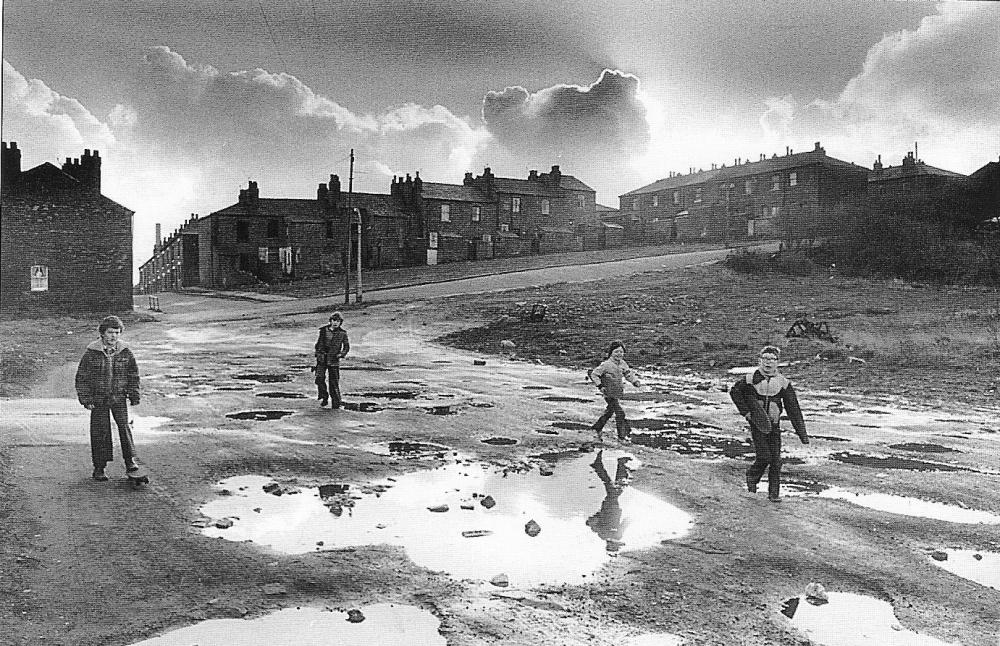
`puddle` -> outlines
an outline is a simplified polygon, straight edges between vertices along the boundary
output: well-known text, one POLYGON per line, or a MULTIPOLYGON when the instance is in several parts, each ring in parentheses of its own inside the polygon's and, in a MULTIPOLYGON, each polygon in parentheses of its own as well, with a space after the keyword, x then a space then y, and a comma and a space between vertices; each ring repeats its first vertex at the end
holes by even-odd
POLYGON ((262 421, 270 421, 282 418, 293 414, 293 411, 281 410, 258 410, 256 411, 244 411, 226 414, 226 417, 232 419, 262 421))
POLYGON ((385 409, 376 402, 346 402, 346 401, 341 403, 345 410, 357 412, 378 412, 385 409))
POLYGON ((255 395, 259 397, 272 398, 297 399, 306 399, 308 396, 300 393, 284 392, 260 392, 255 395))
POLYGON ((358 366, 354 365, 346 365, 340 364, 340 371, 361 371, 384 372, 390 372, 392 369, 383 366, 367 365, 362 365, 358 366))
POLYGON ((250 380, 262 383, 274 383, 287 382, 292 380, 291 375, 281 374, 269 374, 248 373, 244 374, 236 375, 232 378, 242 380, 250 380))
POLYGON ((886 457, 880 457, 842 452, 829 455, 832 460, 843 463, 872 468, 887 469, 895 469, 921 471, 947 471, 952 472, 959 471, 979 473, 976 469, 945 464, 892 456, 886 457))
POLYGON ((782 485, 782 494, 789 496, 814 496, 825 498, 844 500, 863 507, 885 512, 908 516, 925 518, 949 522, 969 524, 1000 524, 1000 516, 985 511, 970 509, 954 505, 908 497, 878 493, 865 494, 852 492, 836 487, 824 487, 824 485, 788 482, 782 485))
POLYGON ((902 443, 889 445, 889 448, 916 452, 933 453, 956 452, 961 452, 956 449, 932 443, 902 443))
POLYGON ((558 421, 550 424, 555 428, 566 430, 593 430, 591 425, 589 424, 577 422, 564 422, 558 421))
POLYGON ((262 476, 243 476, 227 479, 217 486, 233 492, 203 505, 200 512, 211 519, 232 518, 233 525, 226 530, 211 526, 201 530, 209 536, 256 543, 291 554, 363 545, 384 544, 401 545, 415 564, 459 578, 487 580, 504 573, 515 586, 562 582, 579 583, 617 553, 654 546, 663 540, 684 536, 694 524, 691 516, 679 508, 630 486, 630 467, 639 463, 623 452, 610 450, 596 455, 576 453, 547 470, 511 471, 478 463, 461 463, 405 475, 372 486, 380 495, 360 495, 338 516, 325 506, 317 488, 303 489, 299 495, 277 497, 262 491, 272 480, 262 476), (494 503, 488 508, 482 503, 488 495, 494 503), (567 550, 572 549, 573 559, 565 558, 567 550))
POLYGON ((141 435, 152 432, 159 427, 173 420, 172 418, 159 416, 134 416, 130 421, 130 425, 134 434, 137 433, 141 435))
POLYGON ((492 437, 480 440, 483 443, 495 446, 507 446, 516 445, 519 441, 513 438, 501 437, 492 437))
POLYGON ((834 436, 818 435, 814 435, 810 434, 809 437, 812 439, 822 440, 834 442, 850 442, 851 439, 834 436))
POLYGON ((552 396, 545 396, 538 398, 543 401, 574 403, 594 403, 596 400, 592 398, 585 398, 566 396, 550 395, 552 396))
POLYGON ((428 413, 434 415, 450 415, 457 414, 457 411, 453 411, 451 405, 438 405, 425 408, 428 413))
MULTIPOLYGON (((738 458, 755 453, 752 444, 748 439, 711 434, 687 429, 701 427, 695 423, 685 427, 686 421, 666 420, 639 420, 633 424, 632 443, 656 449, 673 451, 685 455, 738 458), (657 427, 678 426, 683 430, 669 430, 651 433, 640 432, 639 428, 649 428, 640 424, 640 422, 655 422, 657 427)), ((789 464, 789 458, 783 461, 789 464)))
POLYGON ((948 557, 944 560, 931 558, 932 563, 958 576, 993 589, 1000 590, 1000 553, 975 550, 947 549, 941 551, 948 557))
POLYGON ((540 434, 549 435, 559 435, 558 431, 554 429, 539 429, 535 430, 535 432, 540 434))
POLYGON ((403 440, 395 440, 386 442, 375 443, 366 447, 367 451, 380 455, 395 456, 433 457, 444 458, 445 454, 452 451, 450 447, 437 444, 403 440))
POLYGON ((251 386, 220 386, 215 388, 215 390, 220 391, 248 391, 254 388, 251 386))
POLYGON ((551 388, 550 386, 538 385, 526 385, 521 388, 528 390, 550 390, 551 388))
POLYGON ((668 633, 652 633, 628 639, 622 642, 622 646, 682 646, 687 642, 682 637, 668 633))
POLYGON ((377 604, 359 608, 364 620, 356 624, 348 620, 349 613, 316 608, 289 608, 255 619, 220 619, 204 621, 196 625, 172 631, 161 636, 133 644, 132 646, 228 646, 235 644, 242 646, 268 646, 291 643, 301 646, 420 646, 446 645, 447 641, 439 632, 440 622, 432 613, 413 606, 389 604, 377 604))
POLYGON ((882 646, 949 646, 948 642, 907 630, 901 626, 890 603, 867 596, 847 593, 828 593, 829 602, 821 605, 814 605, 806 600, 804 596, 786 601, 782 613, 791 618, 791 624, 807 635, 812 642, 826 646, 868 646, 875 644, 882 646))
POLYGON ((394 399, 414 399, 420 394, 419 391, 411 390, 386 390, 384 391, 372 391, 357 393, 355 396, 394 399))

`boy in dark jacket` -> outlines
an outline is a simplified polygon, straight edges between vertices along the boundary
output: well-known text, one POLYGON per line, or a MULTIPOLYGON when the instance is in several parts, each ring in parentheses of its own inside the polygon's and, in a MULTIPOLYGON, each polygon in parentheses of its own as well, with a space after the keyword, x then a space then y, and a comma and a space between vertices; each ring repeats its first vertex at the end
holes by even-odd
POLYGON ((339 360, 346 356, 350 350, 350 345, 346 331, 342 328, 343 318, 340 312, 334 312, 329 319, 329 324, 319 329, 319 336, 315 346, 316 368, 315 382, 318 388, 318 398, 324 408, 332 397, 332 409, 337 409, 341 407, 342 403, 339 385, 339 360))
POLYGON ((774 346, 766 346, 759 352, 759 367, 735 383, 730 390, 730 395, 740 414, 748 420, 756 458, 746 472, 746 483, 749 492, 756 493, 757 486, 765 470, 768 469, 768 499, 773 502, 780 502, 781 439, 780 420, 782 412, 786 412, 802 444, 809 444, 804 421, 794 388, 788 379, 781 375, 778 369, 780 349, 774 346))
POLYGON ((134 406, 139 404, 139 375, 136 360, 130 349, 119 339, 125 326, 117 316, 108 316, 101 321, 98 330, 101 338, 89 344, 80 362, 75 379, 75 386, 80 403, 91 412, 90 434, 94 481, 108 481, 105 471, 106 464, 113 460, 113 446, 110 418, 114 418, 119 434, 121 448, 127 471, 137 471, 136 453, 128 417, 128 402, 134 406))

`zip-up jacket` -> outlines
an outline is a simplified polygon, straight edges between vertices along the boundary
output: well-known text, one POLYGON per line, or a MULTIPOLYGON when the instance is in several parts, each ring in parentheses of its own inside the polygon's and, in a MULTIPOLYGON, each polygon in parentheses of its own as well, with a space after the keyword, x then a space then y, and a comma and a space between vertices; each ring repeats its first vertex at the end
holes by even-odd
POLYGON ((328 325, 320 328, 318 339, 315 345, 315 354, 317 366, 338 365, 340 359, 346 356, 350 350, 350 345, 347 333, 342 326, 334 330, 328 325))
POLYGON ((805 424, 795 391, 789 380, 780 373, 768 378, 758 369, 735 383, 730 390, 730 395, 741 415, 747 418, 753 429, 763 433, 780 432, 779 422, 782 412, 787 412, 789 418, 797 435, 802 439, 807 438, 805 424))
POLYGON ((79 364, 75 379, 75 386, 81 405, 109 406, 122 403, 127 399, 134 405, 138 404, 140 399, 139 390, 140 380, 136 361, 133 354, 126 344, 119 342, 114 348, 106 349, 102 341, 98 340, 89 344, 79 364))
POLYGON ((624 381, 627 380, 637 386, 640 382, 626 362, 622 360, 620 364, 609 358, 591 371, 590 378, 602 391, 606 397, 620 399, 624 394, 624 381))

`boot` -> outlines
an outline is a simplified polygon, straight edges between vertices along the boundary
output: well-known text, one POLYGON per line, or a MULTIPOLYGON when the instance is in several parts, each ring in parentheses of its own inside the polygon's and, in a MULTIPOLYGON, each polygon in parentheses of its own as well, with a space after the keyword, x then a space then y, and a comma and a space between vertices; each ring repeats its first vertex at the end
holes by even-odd
POLYGON ((108 481, 109 479, 105 472, 104 467, 99 467, 95 466, 92 475, 92 479, 96 481, 108 481))
POLYGON ((757 492, 757 483, 754 479, 750 474, 746 474, 746 484, 748 492, 752 494, 757 492))
POLYGON ((768 500, 772 502, 780 502, 780 480, 775 476, 769 475, 768 488, 768 500))

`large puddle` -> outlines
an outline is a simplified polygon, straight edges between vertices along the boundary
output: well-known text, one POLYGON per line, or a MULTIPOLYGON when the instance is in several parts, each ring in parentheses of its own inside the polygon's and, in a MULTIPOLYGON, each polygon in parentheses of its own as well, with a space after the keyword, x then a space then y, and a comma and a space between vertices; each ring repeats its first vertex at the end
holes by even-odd
POLYGON ((249 646, 273 646, 277 644, 294 644, 298 646, 418 646, 447 645, 447 640, 438 632, 440 621, 430 612, 411 606, 387 604, 375 604, 348 612, 339 612, 316 608, 289 608, 253 620, 237 619, 222 619, 206 621, 137 643, 132 646, 249 646))
POLYGON ((1000 524, 1000 516, 986 511, 970 509, 938 502, 922 500, 917 498, 880 493, 856 493, 836 487, 825 488, 820 485, 790 482, 782 486, 783 494, 789 496, 810 496, 843 500, 868 508, 889 513, 967 524, 1000 524))
POLYGON ((578 583, 617 553, 654 546, 663 540, 684 536, 692 527, 692 517, 681 509, 628 485, 636 460, 624 452, 610 451, 575 455, 554 465, 519 473, 477 463, 452 464, 436 469, 409 474, 366 487, 367 493, 353 494, 350 506, 325 505, 318 488, 302 489, 299 494, 275 496, 262 490, 273 481, 263 476, 241 476, 225 480, 218 486, 233 493, 205 504, 200 511, 211 519, 231 519, 232 525, 224 529, 213 526, 202 529, 206 535, 237 541, 251 541, 289 554, 373 544, 401 545, 415 564, 459 578, 489 580, 502 574, 515 586, 565 582, 578 583))
POLYGON ((866 596, 846 593, 828 593, 828 603, 813 606, 804 596, 786 601, 786 616, 791 615, 791 624, 804 632, 813 643, 831 646, 950 646, 948 642, 907 630, 900 625, 890 603, 866 596))
POLYGON ((1000 590, 1000 553, 975 550, 953 549, 945 549, 931 557, 932 563, 958 576, 993 589, 1000 590), (941 558, 942 552, 945 558, 941 558))

